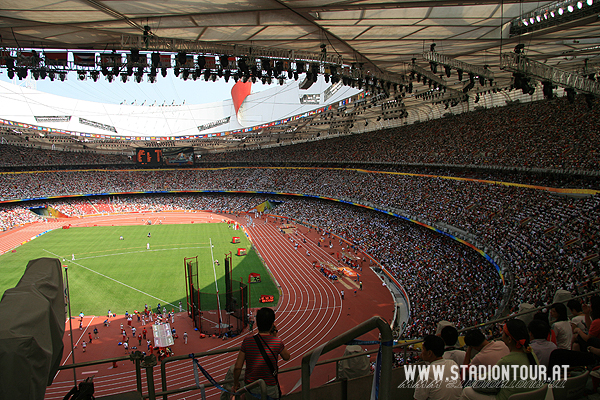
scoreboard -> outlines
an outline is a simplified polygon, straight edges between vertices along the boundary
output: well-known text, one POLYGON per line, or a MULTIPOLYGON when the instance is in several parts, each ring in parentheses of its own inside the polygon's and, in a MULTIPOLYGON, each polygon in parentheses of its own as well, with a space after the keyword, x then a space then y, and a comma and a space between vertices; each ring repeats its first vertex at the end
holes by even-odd
POLYGON ((171 148, 138 148, 136 151, 136 164, 140 165, 153 167, 166 166, 185 167, 194 165, 194 160, 195 160, 193 147, 175 147, 171 148))
POLYGON ((140 165, 155 166, 162 166, 163 164, 162 149, 158 148, 148 148, 144 149, 139 147, 136 152, 136 163, 140 165))

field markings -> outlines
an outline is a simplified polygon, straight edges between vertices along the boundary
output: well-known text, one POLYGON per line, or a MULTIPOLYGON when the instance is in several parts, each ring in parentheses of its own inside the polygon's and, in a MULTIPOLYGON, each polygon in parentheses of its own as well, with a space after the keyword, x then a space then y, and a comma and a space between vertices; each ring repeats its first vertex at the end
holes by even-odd
MULTIPOLYGON (((134 249, 140 249, 140 245, 135 247, 129 247, 123 248, 109 249, 97 251, 78 253, 81 254, 95 254, 105 252, 134 249)), ((193 245, 208 245, 207 243, 203 242, 194 242, 190 243, 181 243, 177 244, 163 245, 164 246, 172 246, 193 245)), ((193 248, 209 248, 207 247, 190 247, 193 248)), ((155 245, 156 248, 157 246, 160 250, 161 245, 155 245)), ((126 253, 120 253, 123 254, 128 254, 126 253)))
MULTIPOLYGON (((175 305, 165 300, 152 295, 136 288, 126 284, 125 283, 103 274, 99 272, 84 266, 81 264, 74 261, 68 261, 71 263, 79 266, 89 271, 99 275, 115 282, 140 293, 158 300, 162 303, 169 304, 175 307, 175 305)), ((62 258, 62 257, 50 251, 43 249, 44 251, 57 257, 62 258)))
MULTIPOLYGON (((294 321, 294 317, 301 320, 306 320, 315 324, 318 320, 326 322, 322 323, 324 328, 319 328, 319 336, 329 334, 335 327, 340 318, 341 313, 331 313, 332 315, 328 316, 328 314, 322 317, 313 315, 309 316, 303 315, 300 313, 294 316, 294 306, 288 306, 281 308, 278 312, 284 313, 281 317, 285 316, 282 320, 290 323, 294 321)), ((304 335, 308 332, 318 328, 312 328, 305 326, 308 324, 302 324, 300 328, 293 331, 295 333, 287 333, 289 338, 291 334, 296 339, 288 339, 291 343, 289 344, 293 346, 293 343, 302 343, 302 347, 297 349, 292 347, 293 352, 301 355, 303 349, 310 346, 310 342, 316 343, 314 337, 316 335, 311 335, 311 340, 307 340, 304 343, 304 335), (306 329, 306 332, 301 330, 306 329)), ((314 309, 329 311, 341 310, 341 306, 334 306, 330 295, 330 297, 322 299, 319 303, 317 299, 311 300, 321 306, 314 309)), ((106 375, 102 375, 99 379, 109 379, 118 380, 122 385, 125 380, 125 375, 130 379, 128 380, 134 379, 135 375, 133 371, 128 372, 129 376, 125 371, 121 374, 119 370, 119 373, 110 374, 106 375)), ((270 264, 274 264, 275 268, 273 272, 276 276, 284 273, 289 274, 294 268, 285 267, 286 262, 278 259, 277 261, 268 262, 270 264)), ((291 274, 287 280, 280 276, 282 280, 282 286, 293 286, 302 287, 305 282, 298 280, 298 277, 291 274)), ((223 348, 229 346, 239 345, 244 337, 251 333, 245 333, 229 341, 224 342, 221 344, 215 344, 214 348, 223 348)), ((187 370, 182 367, 176 369, 179 378, 181 376, 186 376, 186 378, 182 378, 177 382, 186 382, 192 385, 194 384, 192 377, 190 382, 189 379, 189 375, 187 370)), ((278 237, 277 235, 264 235, 264 237, 261 241, 264 246, 268 246, 272 244, 278 247, 282 243, 269 243, 269 241, 278 237)), ((72 378, 70 381, 56 382, 53 386, 62 382, 67 392, 72 385, 72 378)), ((335 285, 333 285, 327 281, 318 283, 315 277, 315 282, 317 287, 330 285, 335 288, 335 285)), ((311 296, 310 291, 299 291, 295 293, 299 297, 303 297, 307 295, 311 296)), ((306 307, 306 311, 312 310, 310 303, 308 304, 304 301, 304 306, 300 305, 300 311, 303 311, 306 307)), ((310 276, 313 276, 310 273, 312 266, 308 265, 305 272, 310 276)), ((220 359, 213 363, 222 366, 222 360, 220 359)), ((103 393, 104 395, 109 394, 118 389, 111 388, 113 389, 104 389, 112 392, 110 393, 103 393)), ((334 297, 339 297, 339 293, 333 288, 334 292, 334 297)), ((235 361, 234 356, 231 356, 225 360, 235 361)), ((62 394, 60 397, 56 396, 55 399, 62 399, 62 394)), ((255 228, 260 226, 263 224, 255 224, 255 228)), ((119 384, 111 384, 111 386, 117 387, 119 384)), ((294 356, 293 360, 297 360, 299 358, 294 356)), ((252 235, 254 238, 258 238, 259 236, 252 235)), ((213 365, 212 363, 207 361, 207 364, 213 365)), ((285 299, 290 303, 290 298, 285 299)), ((289 296, 287 291, 284 295, 289 296)), ((221 379, 224 374, 224 371, 222 372, 221 379)), ((285 365, 292 365, 286 362, 285 365)), ((313 252, 312 247, 311 249, 311 255, 313 252)), ((63 378, 68 377, 65 374, 63 378)), ((314 275, 317 276, 315 271, 314 275)), ((315 248, 316 253, 316 245, 315 248)), ((287 340, 286 345, 287 347, 287 340)))
POLYGON ((140 250, 131 252, 115 253, 85 257, 81 257, 75 259, 77 260, 92 259, 96 258, 114 256, 125 255, 129 254, 142 253, 160 251, 185 250, 183 249, 200 249, 209 248, 207 247, 198 246, 196 247, 182 247, 178 248, 158 249, 152 249, 140 250))
POLYGON ((211 255, 213 269, 215 282, 216 291, 217 299, 217 305, 219 312, 219 323, 221 323, 221 316, 220 318, 221 313, 220 300, 219 291, 217 282, 216 271, 215 265, 216 261, 214 258, 212 240, 210 237, 209 240, 211 255))

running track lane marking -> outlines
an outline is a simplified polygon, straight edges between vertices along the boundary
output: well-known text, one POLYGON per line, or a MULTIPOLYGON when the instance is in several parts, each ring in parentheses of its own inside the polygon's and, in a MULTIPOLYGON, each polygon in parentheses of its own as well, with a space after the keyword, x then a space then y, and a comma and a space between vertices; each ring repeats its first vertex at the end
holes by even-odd
MULTIPOLYGON (((148 296, 156 299, 163 303, 173 305, 171 306, 175 307, 175 305, 165 300, 159 298, 150 294, 133 287, 122 282, 110 277, 96 271, 84 266, 81 264, 74 261, 70 261, 70 263, 77 265, 89 271, 99 275, 113 281, 126 287, 148 296)), ((62 258, 62 257, 45 249, 42 250, 57 257, 62 258)))
MULTIPOLYGON (((324 335, 331 331, 335 325, 336 321, 338 321, 340 316, 336 313, 338 318, 333 317, 333 326, 324 329, 324 335)), ((215 347, 225 347, 229 345, 233 345, 233 343, 226 341, 225 343, 219 344, 215 347)), ((301 353, 295 353, 300 355, 292 358, 289 362, 285 362, 285 365, 290 365, 289 363, 301 357, 301 353)), ((116 377, 121 375, 119 374, 114 374, 110 375, 102 375, 103 378, 111 379, 111 377, 116 377)), ((283 310, 279 312, 286 313, 291 313, 294 311, 288 310, 283 310)), ((238 344, 241 343, 241 339, 243 339, 244 335, 250 334, 248 333, 245 334, 238 337, 240 341, 238 344)), ((59 382, 69 385, 72 385, 72 377, 70 383, 70 384, 66 381, 59 382)), ((193 377, 190 384, 193 385, 193 377)), ((61 400, 64 394, 64 393, 60 396, 61 400)), ((274 263, 274 265, 279 265, 279 263, 274 263)), ((235 362, 234 358, 231 362, 235 362)), ((58 399, 59 397, 52 397, 58 399)), ((334 308, 332 307, 325 307, 328 308, 334 308)), ((260 225, 256 225, 257 227, 260 225)), ((234 338, 234 340, 238 338, 234 338)), ((223 373, 224 375, 224 370, 223 373)))
MULTIPOLYGON (((345 282, 345 279, 338 279, 339 282, 345 287, 349 290, 359 289, 359 285, 357 284, 352 280, 349 281, 355 286, 352 286, 345 282)), ((348 279, 350 279, 349 276, 348 279)))
POLYGON ((334 309, 343 308, 343 304, 338 305, 340 306, 333 306, 306 308, 300 309, 286 310, 276 311, 279 313, 294 313, 306 311, 312 311, 327 310, 334 309))
MULTIPOLYGON (((89 327, 92 323, 92 322, 96 317, 97 316, 92 316, 92 317, 87 325, 85 329, 83 329, 81 334, 78 340, 74 344, 75 348, 78 345, 85 333, 89 328, 89 327)), ((71 350, 61 365, 64 366, 72 355, 74 349, 71 349, 71 350)), ((55 379, 61 371, 60 369, 56 374, 54 378, 55 379)), ((74 319, 77 317, 71 317, 74 319)), ((67 318, 68 322, 69 318, 67 318)))
POLYGON ((77 260, 91 259, 95 258, 113 256, 131 254, 148 252, 157 251, 170 251, 174 250, 193 249, 207 248, 208 247, 203 247, 199 246, 201 247, 188 247, 178 248, 160 249, 156 249, 148 250, 150 249, 136 251, 132 252, 116 253, 86 257, 75 258, 77 260))

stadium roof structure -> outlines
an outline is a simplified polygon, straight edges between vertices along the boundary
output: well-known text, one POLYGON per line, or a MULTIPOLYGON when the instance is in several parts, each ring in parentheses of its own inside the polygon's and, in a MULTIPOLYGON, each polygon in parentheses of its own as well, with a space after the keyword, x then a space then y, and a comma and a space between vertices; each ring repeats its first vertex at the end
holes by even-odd
POLYGON ((600 46, 600 0, 564 0, 559 2, 478 0, 364 0, 360 1, 288 0, 197 1, 175 0, 166 2, 121 0, 69 0, 49 2, 41 0, 5 0, 0 5, 0 45, 5 53, 22 49, 66 49, 70 51, 94 51, 100 54, 112 52, 170 53, 184 52, 188 54, 234 57, 260 69, 265 62, 287 61, 283 67, 291 73, 297 61, 318 65, 320 73, 334 76, 336 72, 344 84, 361 86, 372 94, 383 91, 387 98, 401 92, 403 108, 418 107, 421 103, 464 101, 483 93, 505 89, 515 84, 515 73, 535 81, 525 83, 526 88, 545 81, 579 93, 600 95, 600 87, 588 78, 597 72, 600 46))
MULTIPOLYGON (((541 1, 449 0, 410 1, 406 0, 334 0, 284 0, 200 1, 174 0, 166 2, 147 1, 66 0, 49 2, 42 0, 5 0, 0 7, 0 32, 3 47, 26 47, 109 50, 122 48, 125 36, 144 36, 145 27, 150 27, 146 33, 155 38, 176 39, 184 42, 227 47, 240 46, 319 53, 323 43, 328 53, 342 56, 345 63, 362 63, 373 70, 403 76, 413 57, 424 69, 429 69, 428 62, 420 56, 436 43, 436 52, 466 63, 480 66, 489 65, 493 72, 501 76, 499 67, 500 53, 513 50, 515 45, 523 42, 528 57, 555 66, 562 66, 568 69, 583 67, 583 58, 597 56, 600 30, 597 11, 577 19, 577 1, 563 1, 565 11, 570 3, 575 7, 572 16, 561 21, 555 16, 556 23, 524 35, 510 35, 511 21, 537 9, 545 10, 557 3, 541 1)), ((591 0, 582 0, 582 7, 590 7, 591 0)))

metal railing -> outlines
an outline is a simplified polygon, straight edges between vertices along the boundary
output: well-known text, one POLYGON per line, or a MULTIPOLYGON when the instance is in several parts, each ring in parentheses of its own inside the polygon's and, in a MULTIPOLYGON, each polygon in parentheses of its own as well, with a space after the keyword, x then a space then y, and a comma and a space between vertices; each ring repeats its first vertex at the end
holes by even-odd
POLYGON ((240 347, 235 347, 233 348, 221 349, 198 353, 192 353, 188 355, 175 356, 171 357, 164 358, 161 362, 161 374, 162 392, 156 393, 156 396, 162 396, 164 400, 168 399, 167 395, 170 394, 180 393, 191 390, 197 389, 197 385, 171 390, 167 390, 167 384, 166 365, 169 363, 182 360, 188 360, 191 358, 196 358, 209 356, 222 354, 239 351, 240 347))
POLYGON ((564 71, 554 67, 529 58, 521 54, 511 53, 503 53, 501 56, 501 69, 524 74, 527 77, 532 77, 543 80, 548 81, 566 88, 574 88, 581 92, 589 93, 597 96, 600 95, 600 83, 573 72, 564 71))
MULTIPOLYGON (((393 340, 390 326, 380 317, 373 317, 344 333, 332 339, 325 344, 309 352, 302 357, 302 400, 310 400, 310 386, 311 360, 315 355, 318 356, 339 347, 356 338, 377 328, 379 329, 381 336, 381 350, 382 354, 379 397, 380 400, 388 400, 390 395, 391 383, 392 357, 392 348, 393 340)), ((312 368, 316 365, 313 363, 312 368)))

